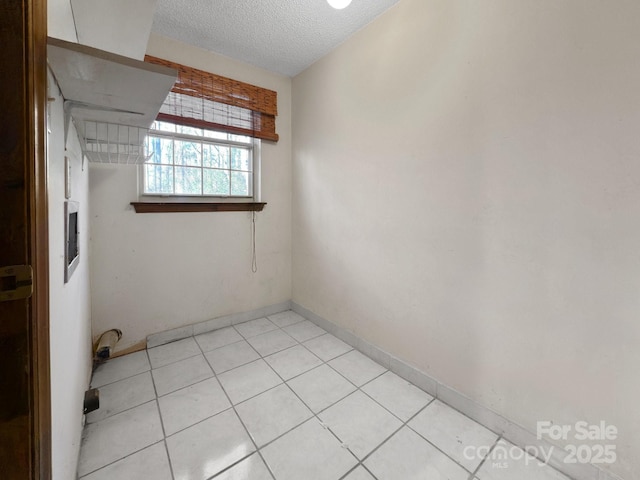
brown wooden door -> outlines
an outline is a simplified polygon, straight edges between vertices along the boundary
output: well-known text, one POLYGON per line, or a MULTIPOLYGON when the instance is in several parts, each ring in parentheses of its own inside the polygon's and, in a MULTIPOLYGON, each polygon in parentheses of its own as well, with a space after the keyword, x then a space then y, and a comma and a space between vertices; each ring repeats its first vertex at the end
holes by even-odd
MULTIPOLYGON (((0 301, 0 479, 51 479, 51 459, 48 311, 48 260, 45 139, 46 98, 46 0, 0 0, 0 268, 15 265, 32 265, 34 294, 29 298, 0 301)), ((0 290, 13 289, 12 277, 0 278, 0 290)))

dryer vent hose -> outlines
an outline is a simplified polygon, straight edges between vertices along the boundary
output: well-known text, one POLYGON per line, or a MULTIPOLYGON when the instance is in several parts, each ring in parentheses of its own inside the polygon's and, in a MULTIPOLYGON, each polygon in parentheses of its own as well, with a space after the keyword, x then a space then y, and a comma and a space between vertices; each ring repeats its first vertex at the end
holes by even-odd
POLYGON ((116 344, 120 340, 122 336, 121 330, 117 329, 113 329, 105 332, 100 336, 96 350, 96 355, 97 359, 104 361, 111 357, 116 344))

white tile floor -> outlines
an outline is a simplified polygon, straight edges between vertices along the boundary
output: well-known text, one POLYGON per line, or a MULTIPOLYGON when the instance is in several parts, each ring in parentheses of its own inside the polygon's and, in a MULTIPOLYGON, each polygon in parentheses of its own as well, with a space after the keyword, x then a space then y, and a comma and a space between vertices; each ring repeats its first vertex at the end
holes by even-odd
POLYGON ((565 476, 524 456, 506 463, 468 454, 479 447, 508 450, 513 446, 478 424, 400 378, 294 312, 288 311, 110 360, 95 371, 91 386, 100 388, 101 408, 87 416, 78 470, 81 480, 316 480, 507 480, 568 480, 565 476))

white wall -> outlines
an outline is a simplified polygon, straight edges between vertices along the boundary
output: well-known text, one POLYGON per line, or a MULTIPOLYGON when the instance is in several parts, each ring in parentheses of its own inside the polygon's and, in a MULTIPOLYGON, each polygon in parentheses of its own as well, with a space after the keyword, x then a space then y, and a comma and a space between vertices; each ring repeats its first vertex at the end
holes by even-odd
POLYGON ((94 336, 110 328, 120 328, 124 335, 118 346, 120 350, 145 339, 147 335, 229 314, 249 311, 289 300, 291 295, 291 80, 169 39, 152 35, 148 49, 149 54, 271 89, 278 92, 277 131, 281 137, 278 143, 262 142, 262 200, 268 204, 256 217, 258 273, 251 272, 251 214, 246 212, 135 214, 129 203, 137 200, 137 167, 92 165, 90 170, 92 269, 92 315, 94 336))
POLYGON ((89 239, 88 170, 86 164, 83 171, 80 146, 74 127, 70 126, 67 152, 64 143, 63 100, 53 77, 49 75, 48 97, 55 99, 49 102, 48 123, 49 128, 47 149, 48 175, 50 281, 50 353, 52 432, 52 467, 54 480, 71 480, 76 478, 76 470, 81 438, 84 394, 88 387, 91 373, 91 333, 89 281, 89 239), (68 283, 64 283, 65 222, 64 218, 65 192, 65 155, 71 159, 71 200, 79 202, 80 262, 68 283))
POLYGON ((72 42, 77 42, 77 37, 70 0, 47 0, 47 7, 48 29, 48 36, 72 42))
POLYGON ((293 301, 394 354, 487 407, 535 432, 537 419, 564 424, 605 421, 619 427, 618 460, 610 469, 628 479, 640 477, 640 429, 638 368, 640 364, 640 253, 640 134, 640 54, 640 2, 585 0, 494 0, 404 0, 293 81, 293 301))

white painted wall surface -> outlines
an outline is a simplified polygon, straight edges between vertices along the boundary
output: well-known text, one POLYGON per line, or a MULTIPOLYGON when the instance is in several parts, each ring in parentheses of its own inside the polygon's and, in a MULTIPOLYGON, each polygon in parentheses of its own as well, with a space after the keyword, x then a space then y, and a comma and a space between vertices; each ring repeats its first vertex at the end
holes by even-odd
POLYGON ((72 42, 77 42, 77 37, 71 4, 70 0, 47 0, 47 10, 48 36, 72 42))
POLYGON ((640 415, 638 410, 640 353, 640 222, 640 61, 640 3, 631 1, 555 0, 488 1, 404 0, 293 81, 293 301, 377 345, 482 404, 535 432, 538 419, 573 425, 581 419, 594 424, 603 420, 618 427, 617 462, 607 468, 627 479, 640 478, 640 415))
POLYGON ((68 148, 66 152, 64 142, 63 100, 53 77, 49 74, 48 97, 55 99, 49 103, 47 156, 48 162, 49 243, 50 267, 50 354, 52 433, 52 467, 54 480, 75 480, 82 429, 83 405, 84 393, 89 384, 91 372, 91 315, 89 284, 89 242, 88 167, 82 168, 81 151, 75 128, 71 124, 68 139, 68 148), (71 200, 79 202, 80 262, 68 283, 64 284, 65 216, 65 155, 71 159, 71 200))
POLYGON ((243 212, 136 214, 128 203, 137 200, 137 167, 90 165, 92 271, 92 315, 94 336, 110 328, 120 328, 124 333, 117 349, 122 349, 145 339, 147 335, 229 314, 248 311, 290 300, 291 291, 291 80, 166 38, 152 35, 148 50, 149 54, 278 91, 277 131, 281 137, 278 143, 262 142, 262 201, 267 202, 265 210, 256 214, 258 272, 251 272, 251 213, 243 212))

